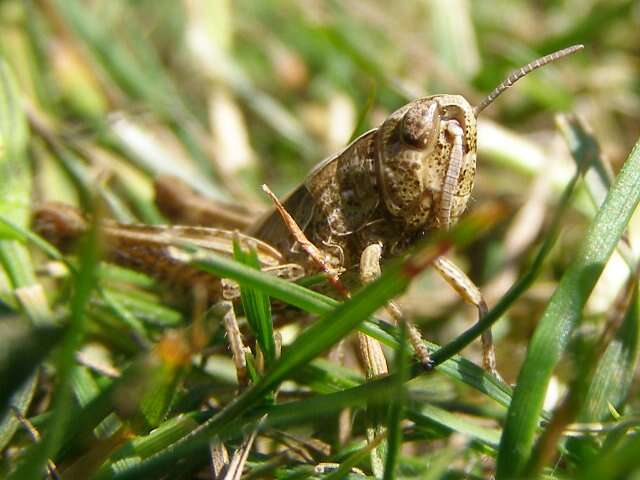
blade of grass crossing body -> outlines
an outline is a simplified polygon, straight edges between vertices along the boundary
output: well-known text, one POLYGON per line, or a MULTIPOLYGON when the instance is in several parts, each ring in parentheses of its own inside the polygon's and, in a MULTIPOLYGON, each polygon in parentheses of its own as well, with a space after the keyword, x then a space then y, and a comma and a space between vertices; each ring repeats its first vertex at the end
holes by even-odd
MULTIPOLYGON (((247 285, 262 291, 270 296, 314 314, 325 315, 338 305, 336 301, 319 293, 247 267, 222 256, 201 252, 192 255, 191 262, 194 266, 223 278, 230 278, 243 285, 247 285)), ((508 405, 511 397, 511 387, 484 373, 481 368, 449 352, 444 356, 439 349, 434 355, 437 359, 438 369, 450 377, 467 384, 484 393, 502 405, 508 405)), ((368 320, 358 326, 358 329, 392 348, 397 348, 395 328, 368 320)), ((457 352, 481 334, 484 328, 477 331, 468 330, 465 334, 464 343, 455 350, 457 352)), ((552 243, 545 243, 538 256, 540 265, 552 243)), ((422 366, 412 366, 410 377, 415 376, 423 372, 422 366)), ((532 279, 529 275, 519 292, 524 291, 532 279)), ((437 345, 427 342, 427 346, 432 353, 436 350, 437 345)), ((572 185, 567 187, 567 199, 572 189, 572 185)), ((520 293, 514 292, 515 297, 520 293)), ((554 219, 554 225, 558 222, 554 219)), ((537 272, 536 268, 531 268, 537 272)))
MULTIPOLYGON (((240 289, 243 308, 249 324, 257 340, 265 360, 265 367, 269 368, 275 359, 276 353, 276 347, 273 334, 273 325, 269 297, 259 290, 246 286, 241 285, 240 289)), ((260 265, 256 251, 253 247, 247 252, 243 251, 238 239, 234 239, 233 247, 235 259, 248 266, 259 271, 260 265)))
MULTIPOLYGON (((338 305, 337 301, 317 292, 293 283, 263 273, 257 270, 249 268, 222 256, 198 249, 188 244, 184 244, 185 251, 184 256, 181 260, 188 261, 195 267, 213 274, 221 278, 227 278, 235 280, 242 285, 252 287, 261 291, 270 296, 314 314, 325 314, 338 305)), ((452 244, 462 246, 477 236, 480 231, 486 229, 495 224, 502 213, 491 209, 483 211, 479 210, 473 214, 468 216, 453 229, 441 236, 442 244, 445 248, 452 244)), ((370 322, 363 331, 368 334, 374 326, 370 322)), ((379 335, 371 335, 377 339, 381 339, 379 335)), ((482 333, 478 332, 476 337, 482 333)))
POLYGON ((608 259, 613 251, 640 199, 640 142, 635 146, 590 227, 575 257, 559 283, 541 319, 530 343, 526 359, 519 375, 517 384, 509 410, 499 449, 496 478, 513 478, 520 474, 529 459, 548 383, 554 368, 566 346, 572 333, 580 320, 583 308, 608 259))
MULTIPOLYGON (((443 244, 424 246, 403 262, 398 261, 390 263, 380 279, 366 286, 350 300, 325 313, 322 318, 300 335, 266 374, 255 384, 246 390, 220 412, 188 435, 159 453, 120 472, 115 478, 130 479, 151 475, 184 457, 199 452, 205 453, 208 439, 223 432, 242 415, 259 402, 284 380, 305 364, 337 342, 376 311, 389 300, 403 291, 413 277, 427 267, 435 257, 442 254, 443 244)), ((475 233, 495 222, 495 211, 478 212, 466 219, 455 229, 445 234, 444 238, 456 240, 462 238, 473 238, 475 233)), ((253 281, 269 277, 259 272, 217 257, 218 265, 236 272, 240 269, 253 281)), ((396 384, 398 378, 394 375, 388 378, 372 382, 372 387, 377 388, 396 384)), ((193 256, 193 264, 207 270, 206 256, 193 256)), ((367 384, 348 392, 349 397, 368 388, 367 384)), ((310 303, 316 308, 323 304, 318 296, 310 303)), ((263 286, 265 291, 270 291, 271 283, 267 281, 263 286)))
POLYGON ((259 290, 271 297, 275 298, 314 314, 324 314, 337 306, 337 301, 301 286, 266 274, 219 255, 212 254, 208 252, 197 252, 191 256, 191 264, 200 269, 211 273, 222 278, 232 279, 244 286, 259 290))
MULTIPOLYGON (((245 412, 269 393, 296 370, 339 341, 389 300, 403 291, 408 284, 413 274, 417 273, 416 262, 408 265, 397 262, 389 267, 380 279, 368 285, 350 300, 342 304, 324 316, 300 335, 273 366, 256 384, 248 389, 213 418, 166 450, 134 466, 126 472, 121 473, 117 478, 138 478, 159 471, 168 464, 184 456, 206 447, 209 438, 245 412)), ((420 258, 434 258, 438 255, 439 249, 432 248, 420 258)))
MULTIPOLYGON (((295 284, 252 269, 226 258, 209 253, 205 256, 197 254, 193 256, 192 264, 203 270, 208 271, 220 277, 233 279, 242 284, 249 285, 266 293, 270 296, 314 314, 325 315, 338 305, 335 300, 295 284)), ((438 346, 430 342, 426 343, 436 362, 439 371, 484 393, 502 405, 508 406, 511 396, 511 388, 491 375, 487 375, 481 368, 470 362, 454 354, 481 334, 485 327, 476 331, 474 326, 466 332, 462 346, 456 345, 455 351, 436 350, 438 346)), ((357 326, 359 330, 392 348, 397 348, 398 344, 394 333, 388 333, 394 329, 389 326, 368 320, 357 326)), ((420 365, 414 365, 411 370, 411 378, 425 371, 420 365)), ((532 278, 527 276, 522 287, 514 293, 515 297, 529 285, 532 278)), ((544 252, 539 253, 541 264, 547 249, 543 247, 544 252)))

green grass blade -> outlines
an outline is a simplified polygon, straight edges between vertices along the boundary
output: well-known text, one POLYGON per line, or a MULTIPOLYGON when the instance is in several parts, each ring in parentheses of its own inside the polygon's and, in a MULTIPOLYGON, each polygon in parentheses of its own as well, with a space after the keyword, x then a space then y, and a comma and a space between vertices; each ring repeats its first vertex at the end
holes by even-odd
MULTIPOLYGON (((603 160, 598 142, 594 136, 588 130, 584 122, 577 116, 560 115, 557 120, 557 125, 564 137, 573 158, 582 174, 589 198, 596 209, 600 207, 604 201, 613 181, 613 173, 610 165, 603 160)), ((618 243, 617 250, 633 271, 635 263, 627 241, 618 243)))
MULTIPOLYGON (((29 134, 23 108, 21 94, 13 74, 4 60, 0 60, 0 217, 22 227, 28 225, 32 185, 31 171, 26 154, 26 148, 29 134)), ((0 451, 6 446, 19 426, 18 420, 12 411, 6 408, 9 404, 24 416, 27 412, 36 387, 38 375, 34 372, 40 362, 57 341, 58 336, 48 328, 32 328, 5 320, 2 329, 8 329, 2 336, 3 344, 0 365, 2 384, 0 388, 0 451)), ((0 261, 8 280, 7 291, 0 291, 0 300, 23 312, 35 327, 51 327, 51 313, 42 288, 37 282, 28 249, 14 236, 14 230, 0 222, 0 261)))
MULTIPOLYGON (((231 278, 242 284, 250 285, 266 293, 270 296, 315 314, 326 315, 337 305, 336 301, 300 286, 254 270, 223 257, 209 254, 205 257, 194 256, 193 264, 220 277, 231 278)), ((449 353, 442 355, 436 344, 426 342, 439 371, 484 393, 502 405, 509 405, 511 397, 511 388, 485 372, 478 366, 464 359, 449 353)), ((380 323, 366 321, 358 327, 363 333, 368 334, 392 348, 397 348, 396 331, 388 327, 382 328, 380 323)), ((424 372, 419 365, 413 365, 411 372, 412 377, 424 372)), ((465 340, 467 344, 483 332, 472 327, 473 336, 465 340)), ((521 287, 525 289, 536 275, 522 279, 524 283, 521 287)), ((544 246, 540 256, 540 265, 546 251, 544 246)))
MULTIPOLYGON (((35 392, 38 380, 38 374, 33 374, 16 390, 13 393, 8 403, 23 416, 25 416, 35 392)), ((3 451, 13 436, 20 425, 20 423, 13 411, 1 409, 4 413, 0 414, 0 451, 3 451)), ((2 406, 6 402, 2 399, 2 406)))
POLYGON ((28 242, 37 247, 53 259, 65 262, 65 260, 63 256, 54 246, 31 231, 17 225, 5 217, 0 216, 0 225, 7 230, 3 233, 10 237, 16 239, 22 242, 28 242))
MULTIPOLYGON (((387 268, 380 279, 366 286, 351 299, 339 305, 302 333, 258 383, 245 391, 219 413, 188 436, 179 441, 169 449, 134 466, 118 478, 136 478, 156 472, 175 459, 202 449, 207 444, 207 438, 225 428, 237 417, 245 413, 251 405, 259 401, 299 368, 333 345, 355 328, 376 311, 389 300, 403 291, 413 277, 430 264, 431 260, 442 253, 443 248, 442 244, 424 246, 403 262, 392 262, 387 268)), ((489 212, 484 211, 469 217, 456 228, 446 233, 444 238, 453 239, 454 243, 474 237, 477 232, 491 223, 490 219, 495 219, 495 211, 489 212)), ((244 269, 253 280, 259 280, 263 274, 252 269, 244 269)), ((211 255, 207 254, 192 263, 202 268, 208 265, 201 261, 211 255)), ((229 261, 218 265, 228 267, 235 262, 229 261)), ((391 375, 389 382, 397 382, 397 378, 391 375)))
POLYGON ((472 439, 483 443, 496 450, 500 439, 500 430, 494 429, 481 426, 466 419, 462 416, 448 411, 435 405, 425 404, 417 408, 411 409, 408 413, 408 418, 415 422, 417 426, 434 424, 449 431, 461 433, 472 439))
POLYGON ((521 473, 529 458, 548 382, 553 370, 568 342, 571 334, 580 321, 584 305, 607 261, 617 244, 640 198, 640 142, 633 150, 589 229, 573 261, 563 276, 546 309, 531 340, 525 362, 520 373, 501 441, 496 472, 497 478, 512 478, 521 473))
MULTIPOLYGON (((338 304, 335 300, 295 284, 265 274, 218 255, 194 255, 191 262, 197 267, 221 277, 233 279, 244 285, 249 285, 264 292, 270 296, 315 314, 326 315, 338 304)), ((511 397, 511 388, 487 374, 479 367, 470 362, 450 354, 442 355, 436 344, 425 342, 432 353, 439 370, 458 381, 465 383, 484 393, 502 405, 508 405, 511 397)), ((397 348, 396 331, 388 327, 380 328, 382 324, 366 321, 358 327, 364 333, 368 334, 392 348, 397 348)), ((519 288, 525 289, 535 277, 536 268, 532 267, 533 273, 522 280, 523 284, 519 288)), ((465 338, 466 345, 481 334, 482 330, 473 327, 468 331, 473 332, 471 338, 465 338)), ((552 242, 543 247, 535 264, 540 265, 552 242)), ((418 375, 423 371, 419 365, 413 365, 410 376, 418 375)))
POLYGON ((380 447, 382 442, 384 442, 384 436, 380 435, 363 447, 355 451, 342 461, 337 469, 327 476, 326 475, 326 480, 338 480, 346 478, 355 466, 365 460, 368 456, 372 456, 374 451, 380 447))
POLYGON ((148 341, 146 331, 141 321, 134 315, 112 295, 106 289, 99 289, 100 295, 111 312, 125 324, 131 331, 138 344, 146 345, 148 341))
MULTIPOLYGON (((31 199, 32 184, 31 171, 26 152, 29 135, 26 118, 23 110, 21 93, 13 74, 4 60, 0 60, 0 217, 24 229, 28 225, 31 199)), ((34 325, 44 325, 50 322, 51 315, 41 286, 37 284, 30 255, 25 246, 15 240, 12 229, 8 228, 4 223, 0 223, 0 262, 9 280, 10 286, 13 290, 0 292, 0 299, 14 308, 22 310, 31 320, 34 325)))
POLYGON ((223 256, 208 253, 204 255, 195 254, 191 258, 192 265, 200 269, 209 272, 219 277, 233 279, 242 285, 257 289, 271 297, 276 298, 296 307, 300 308, 311 313, 322 314, 337 306, 338 302, 323 295, 291 282, 286 281, 250 268, 223 256))
MULTIPOLYGON (((10 219, 14 223, 24 226, 28 225, 32 184, 31 179, 31 174, 26 156, 26 148, 29 135, 26 119, 23 111, 21 94, 13 74, 4 60, 0 58, 0 179, 0 216, 10 219)), ((0 233, 4 233, 1 227, 0 233)))
MULTIPOLYGON (((276 347, 273 332, 273 323, 271 315, 271 307, 269 297, 259 290, 246 286, 240 285, 242 305, 249 324, 256 338, 264 356, 266 368, 270 367, 275 359, 276 353, 276 347)), ((234 239, 234 256, 236 260, 254 269, 259 270, 260 266, 256 250, 252 249, 248 252, 243 251, 238 241, 234 239)))
MULTIPOLYGON (((72 386, 75 398, 81 409, 87 406, 99 396, 101 392, 100 388, 89 369, 83 366, 80 366, 74 370, 72 377, 72 386)), ((100 439, 105 439, 109 437, 121 426, 121 423, 114 414, 113 416, 100 423, 94 430, 95 436, 100 439)))
MULTIPOLYGON (((635 290, 634 296, 615 335, 600 358, 593 374, 589 379, 585 394, 582 400, 582 407, 577 416, 577 421, 582 423, 612 421, 611 405, 618 411, 623 411, 629 390, 633 383, 638 357, 638 346, 640 331, 638 327, 640 318, 640 304, 637 293, 637 285, 633 284, 631 288, 635 290)), ((589 437, 570 438, 567 444, 567 450, 573 457, 587 463, 597 444, 593 438, 589 437)))
POLYGON ((402 442, 402 421, 404 417, 405 403, 406 394, 404 385, 408 379, 409 369, 409 360, 406 329, 406 325, 402 325, 399 347, 396 351, 395 366, 398 379, 400 385, 399 394, 395 395, 390 404, 388 414, 386 457, 384 465, 384 480, 391 480, 396 478, 396 468, 402 442))
POLYGON ((65 459, 68 452, 72 450, 88 438, 95 429, 102 426, 103 422, 112 412, 116 412, 123 418, 138 420, 138 426, 144 429, 147 425, 140 425, 144 420, 137 408, 142 400, 143 395, 148 391, 144 389, 149 386, 149 379, 164 366, 149 354, 136 357, 121 373, 117 378, 101 383, 99 392, 94 395, 78 410, 74 412, 74 421, 67 426, 64 437, 60 443, 59 453, 55 457, 56 461, 65 459))
POLYGON ((407 286, 413 269, 401 263, 394 263, 379 280, 367 286, 349 301, 339 305, 336 309, 324 316, 299 336, 261 380, 238 397, 218 414, 187 437, 178 442, 168 451, 148 459, 129 470, 128 474, 118 478, 138 478, 142 475, 147 475, 157 471, 177 457, 188 454, 205 446, 209 437, 220 429, 225 428, 232 420, 246 412, 249 407, 269 393, 298 368, 328 349, 361 323, 366 318, 371 315, 387 301, 401 292, 407 286))
POLYGON ((149 430, 158 426, 166 419, 174 401, 180 384, 187 370, 187 366, 181 363, 175 363, 167 358, 159 358, 155 360, 160 363, 150 370, 144 384, 144 391, 138 406, 140 414, 134 419, 134 423, 138 429, 149 430))
POLYGON ((85 309, 96 283, 96 271, 98 262, 97 239, 97 231, 94 224, 83 244, 80 257, 80 267, 78 273, 74 278, 74 294, 71 301, 71 311, 70 322, 64 337, 56 364, 57 382, 52 410, 52 420, 43 434, 42 441, 34 446, 27 454, 13 473, 10 478, 19 479, 39 478, 48 460, 58 451, 71 415, 71 375, 75 365, 75 353, 81 347, 85 326, 85 309))
POLYGON ((570 205, 579 176, 576 174, 566 186, 559 200, 558 205, 544 240, 529 268, 509 289, 501 298, 497 304, 482 319, 449 343, 434 353, 432 359, 436 365, 457 353, 467 346, 500 319, 514 302, 531 286, 541 272, 545 260, 554 245, 559 233, 563 218, 570 205))
POLYGON ((583 480, 597 480, 605 478, 618 479, 636 479, 640 468, 640 460, 638 453, 640 450, 640 438, 636 435, 626 439, 620 447, 609 452, 607 454, 594 457, 592 461, 587 463, 574 477, 583 480))
MULTIPOLYGON (((132 292, 122 292, 107 288, 102 292, 122 307, 128 310, 129 314, 136 317, 136 324, 139 320, 149 325, 164 328, 176 327, 184 324, 184 320, 183 315, 179 312, 162 304, 143 297, 134 295, 132 292)), ((105 298, 105 304, 110 307, 107 300, 105 298)))
POLYGON ((117 473, 116 462, 130 457, 145 458, 163 449, 167 444, 171 444, 197 427, 198 421, 202 419, 203 414, 200 412, 196 413, 190 413, 174 417, 165 422, 146 436, 133 438, 117 449, 100 470, 95 475, 91 477, 94 480, 101 480, 111 478, 117 473))

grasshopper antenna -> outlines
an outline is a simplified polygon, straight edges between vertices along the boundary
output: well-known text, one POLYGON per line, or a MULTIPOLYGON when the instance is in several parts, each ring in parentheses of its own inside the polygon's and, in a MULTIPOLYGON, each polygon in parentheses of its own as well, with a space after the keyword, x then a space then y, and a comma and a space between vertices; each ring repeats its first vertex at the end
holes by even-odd
POLYGON ((547 64, 572 54, 584 48, 583 44, 577 44, 552 53, 537 59, 510 73, 506 79, 501 83, 473 109, 476 117, 500 95, 514 84, 520 79, 529 73, 547 64))

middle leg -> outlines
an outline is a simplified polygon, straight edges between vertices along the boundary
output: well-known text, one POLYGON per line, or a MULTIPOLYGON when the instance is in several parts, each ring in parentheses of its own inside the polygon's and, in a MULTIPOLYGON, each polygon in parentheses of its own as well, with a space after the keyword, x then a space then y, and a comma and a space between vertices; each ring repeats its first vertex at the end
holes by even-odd
MULTIPOLYGON (((476 307, 479 315, 478 322, 488 313, 488 307, 479 289, 473 282, 455 263, 443 256, 439 256, 433 263, 434 268, 441 276, 460 296, 465 302, 476 307)), ((482 360, 483 368, 499 378, 501 378, 496 369, 496 358, 491 329, 489 328, 483 332, 481 337, 483 354, 482 360)))
MULTIPOLYGON (((396 324, 405 324, 409 340, 415 352, 418 359, 425 369, 432 368, 432 363, 428 349, 420 332, 414 324, 404 317, 399 307, 393 302, 389 302, 385 308, 396 324)), ((380 265, 382 256, 382 246, 378 243, 372 243, 363 252, 360 259, 360 279, 363 284, 371 283, 380 277, 381 273, 381 269, 380 265)))

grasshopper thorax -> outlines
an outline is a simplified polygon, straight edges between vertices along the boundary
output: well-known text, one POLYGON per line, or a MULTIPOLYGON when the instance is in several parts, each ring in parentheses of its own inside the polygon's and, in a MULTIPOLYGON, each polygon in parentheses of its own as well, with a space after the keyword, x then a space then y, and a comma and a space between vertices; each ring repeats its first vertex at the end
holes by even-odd
POLYGON ((390 115, 377 132, 376 142, 378 179, 381 189, 381 196, 388 211, 403 222, 408 230, 416 230, 427 227, 446 227, 458 218, 464 210, 473 186, 476 164, 476 118, 473 108, 464 97, 456 95, 436 95, 415 100, 390 115))

